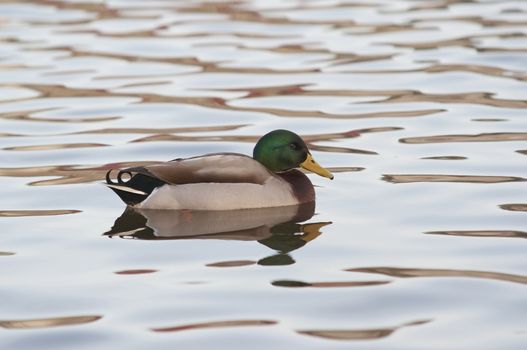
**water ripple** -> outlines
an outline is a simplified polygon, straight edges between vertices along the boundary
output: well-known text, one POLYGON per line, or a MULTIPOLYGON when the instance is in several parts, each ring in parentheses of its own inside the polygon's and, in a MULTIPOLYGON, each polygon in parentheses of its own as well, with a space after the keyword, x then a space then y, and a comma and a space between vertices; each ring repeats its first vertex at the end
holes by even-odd
POLYGON ((521 177, 507 176, 488 176, 466 175, 453 175, 431 174, 385 174, 381 179, 385 181, 398 184, 402 183, 431 182, 442 182, 465 183, 489 184, 511 182, 520 182, 527 181, 527 179, 521 177))
POLYGON ((396 277, 408 278, 417 277, 452 277, 471 278, 488 279, 523 284, 527 284, 527 276, 497 272, 466 270, 444 269, 405 268, 383 267, 366 267, 364 268, 354 268, 344 270, 346 271, 379 274, 396 277))
POLYGON ((500 205, 500 208, 504 209, 502 210, 514 211, 527 212, 527 204, 513 203, 509 204, 504 204, 500 205))
POLYGON ((79 213, 82 212, 79 210, 0 210, 0 217, 17 217, 40 216, 50 216, 63 215, 79 213))
POLYGON ((225 321, 220 321, 189 324, 169 327, 155 328, 150 329, 155 332, 175 332, 193 330, 203 329, 226 328, 234 327, 255 326, 268 326, 275 325, 279 322, 271 320, 229 320, 225 321))
POLYGON ((37 319, 15 320, 0 320, 0 327, 8 329, 25 329, 44 328, 64 326, 76 325, 94 322, 102 318, 102 316, 93 316, 79 316, 63 317, 45 318, 37 319))
POLYGON ((74 348, 79 343, 91 348, 133 348, 154 336, 159 350, 174 348, 284 348, 371 347, 421 349, 434 344, 444 348, 525 348, 521 333, 526 277, 518 273, 524 266, 525 211, 524 176, 526 90, 527 4, 520 1, 407 0, 253 1, 91 1, 35 0, 0 2, 0 178, 3 191, 1 248, 5 300, 0 327, 27 330, 2 334, 2 342, 22 350, 38 347, 74 348), (123 205, 100 184, 108 170, 221 151, 249 154, 258 138, 272 129, 290 129, 302 136, 317 160, 338 175, 333 183, 309 174, 318 192, 316 206, 215 213, 193 211, 163 212, 121 211, 123 205), (36 328, 86 323, 72 330, 36 328), (112 315, 110 324, 100 321, 99 309, 112 315), (397 267, 390 262, 406 262, 410 268, 397 267), (44 314, 73 317, 33 318, 44 314), (444 261, 466 268, 445 268, 444 261), (419 276, 411 284, 398 279, 419 276), (343 261, 355 268, 342 272, 343 261))
MULTIPOLYGON (((425 234, 440 235, 454 236, 471 237, 506 237, 527 238, 527 232, 520 231, 506 230, 468 230, 464 231, 433 231, 425 232, 425 234)), ((527 207, 524 207, 523 210, 527 212, 527 207)))
POLYGON ((410 326, 422 325, 430 322, 432 320, 419 320, 393 327, 372 329, 358 329, 344 330, 340 329, 336 330, 302 330, 296 331, 300 334, 334 340, 369 340, 387 337, 399 329, 410 326))
POLYGON ((527 133, 523 132, 511 132, 507 133, 487 133, 471 135, 443 135, 419 137, 404 138, 399 140, 401 143, 412 144, 440 143, 457 142, 487 142, 510 141, 527 141, 527 133))

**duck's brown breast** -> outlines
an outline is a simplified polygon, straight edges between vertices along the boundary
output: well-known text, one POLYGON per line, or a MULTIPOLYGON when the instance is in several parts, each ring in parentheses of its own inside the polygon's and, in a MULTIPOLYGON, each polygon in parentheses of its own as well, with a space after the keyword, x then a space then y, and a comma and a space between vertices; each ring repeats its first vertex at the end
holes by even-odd
POLYGON ((299 203, 304 203, 311 202, 315 201, 315 193, 314 188, 311 182, 308 177, 299 170, 294 169, 289 171, 275 174, 280 177, 291 185, 293 192, 294 196, 298 199, 299 203))

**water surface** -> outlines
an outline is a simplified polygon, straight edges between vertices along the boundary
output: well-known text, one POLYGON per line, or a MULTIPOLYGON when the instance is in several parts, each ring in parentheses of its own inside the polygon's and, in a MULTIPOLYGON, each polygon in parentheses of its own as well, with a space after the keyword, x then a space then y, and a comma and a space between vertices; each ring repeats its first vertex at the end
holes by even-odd
POLYGON ((3 191, 0 200, 0 265, 1 275, 0 343, 2 348, 25 349, 185 348, 280 349, 524 349, 527 342, 527 203, 526 186, 527 122, 527 4, 519 1, 338 1, 103 1, 43 1, 0 1, 0 179, 3 191), (318 162, 335 173, 335 181, 309 175, 317 190, 317 207, 225 213, 127 211, 115 195, 101 184, 107 170, 221 151, 251 154, 254 143, 262 134, 281 127, 302 134, 318 162))

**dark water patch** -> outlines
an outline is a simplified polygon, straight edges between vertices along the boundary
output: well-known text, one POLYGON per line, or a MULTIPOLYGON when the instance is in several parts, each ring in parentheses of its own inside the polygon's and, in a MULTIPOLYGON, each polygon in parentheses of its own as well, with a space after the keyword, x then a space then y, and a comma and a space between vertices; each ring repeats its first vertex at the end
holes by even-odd
MULTIPOLYGON (((160 133, 130 141, 133 142, 152 142, 167 141, 190 142, 236 142, 255 143, 260 139, 261 135, 226 135, 204 136, 189 136, 175 135, 171 133, 171 129, 145 129, 149 131, 162 131, 160 133)), ((395 131, 403 130, 399 127, 377 127, 373 128, 358 129, 342 132, 332 133, 314 134, 300 135, 310 149, 330 152, 334 151, 335 147, 330 147, 313 144, 317 142, 332 141, 359 137, 364 134, 395 131)), ((376 155, 377 153, 372 151, 338 147, 338 153, 350 153, 376 155)), ((245 125, 233 126, 234 129, 245 125)))
POLYGON ((297 262, 288 254, 281 253, 263 258, 259 260, 258 260, 257 264, 263 266, 285 266, 294 264, 297 262))
POLYGON ((310 150, 315 151, 321 152, 338 153, 362 154, 367 155, 375 155, 380 154, 374 151, 371 151, 363 149, 351 148, 347 147, 325 146, 313 145, 315 144, 310 143, 308 146, 310 150))
MULTIPOLYGON (((389 74, 412 73, 416 72, 431 73, 467 72, 496 77, 513 79, 521 81, 527 80, 527 74, 520 71, 514 71, 490 66, 471 64, 441 64, 433 62, 433 64, 424 68, 414 69, 403 69, 395 70, 391 69, 381 70, 371 70, 348 71, 346 72, 379 74, 389 74)), ((427 63, 426 61, 421 63, 427 63)))
POLYGON ((220 136, 184 136, 165 133, 160 133, 149 136, 143 137, 130 141, 131 143, 152 142, 165 142, 169 141, 184 142, 216 142, 220 141, 227 142, 256 142, 256 138, 254 137, 249 138, 241 136, 240 137, 234 136, 230 137, 220 136))
POLYGON ((274 285, 272 286, 296 288, 303 287, 309 287, 312 285, 308 282, 299 281, 293 280, 276 280, 278 281, 274 281, 270 284, 274 285))
POLYGON ((502 39, 513 38, 523 35, 523 33, 505 33, 501 34, 480 34, 468 36, 459 37, 451 39, 445 39, 425 41, 414 42, 396 43, 395 42, 389 43, 385 43, 387 44, 402 48, 411 48, 415 50, 424 50, 435 49, 454 46, 458 46, 475 49, 479 48, 477 44, 478 39, 489 38, 498 38, 502 39))
POLYGON ((46 109, 33 110, 25 111, 21 111, 9 113, 0 113, 0 118, 4 119, 36 122, 40 122, 65 123, 92 123, 105 122, 120 119, 123 117, 115 116, 105 116, 81 118, 77 117, 70 117, 66 116, 62 117, 44 117, 31 115, 40 112, 45 112, 55 110, 55 108, 48 108, 46 109))
POLYGON ((201 132, 231 131, 247 126, 247 124, 238 124, 236 125, 206 126, 194 127, 163 128, 109 128, 89 130, 77 132, 67 134, 65 135, 86 134, 169 134, 201 132))
MULTIPOLYGON (((163 80, 164 81, 152 81, 132 83, 127 83, 119 86, 119 88, 145 87, 152 86, 168 85, 171 84, 171 81, 167 81, 163 80)), ((114 80, 121 79, 123 80, 141 78, 151 78, 157 76, 154 74, 152 75, 145 75, 113 76, 99 76, 93 80, 114 80)), ((162 76, 166 76, 164 73, 162 76)))
POLYGON ((328 170, 333 173, 338 173, 353 172, 357 172, 362 171, 366 168, 360 167, 327 167, 328 170))
MULTIPOLYGON (((69 29, 65 30, 58 31, 58 33, 71 34, 90 34, 95 35, 102 38, 106 37, 107 38, 152 38, 156 36, 157 29, 143 30, 133 30, 125 32, 106 32, 101 30, 95 29, 69 29)), ((151 19, 150 17, 146 19, 151 19)))
POLYGON ((122 275, 130 275, 145 274, 154 273, 158 271, 159 270, 153 269, 130 269, 128 270, 122 270, 114 272, 115 274, 122 275))
POLYGON ((415 91, 410 94, 399 95, 384 101, 378 102, 377 103, 385 102, 396 103, 431 102, 449 104, 470 104, 490 106, 504 108, 522 109, 527 108, 527 101, 520 100, 504 99, 495 98, 492 93, 482 92, 467 93, 447 94, 434 94, 415 91))
MULTIPOLYGON (((225 100, 216 97, 212 98, 198 97, 181 97, 158 95, 155 94, 119 93, 98 89, 75 88, 58 85, 24 84, 23 87, 38 91, 44 97, 125 97, 138 98, 141 102, 155 103, 180 103, 197 105, 212 108, 225 109, 237 111, 248 111, 263 112, 282 117, 300 117, 304 118, 308 117, 338 119, 382 118, 391 117, 413 117, 429 115, 444 111, 443 109, 410 110, 406 111, 398 111, 378 112, 354 114, 333 114, 311 110, 301 111, 273 108, 254 108, 229 106, 225 100)), ((389 102, 393 102, 394 97, 391 97, 389 102)), ((390 128, 393 130, 398 130, 401 128, 390 128)))
MULTIPOLYGON (((328 89, 320 90, 298 86, 296 88, 289 86, 265 88, 255 89, 223 89, 226 91, 250 91, 250 95, 253 94, 257 96, 264 95, 279 94, 309 96, 348 96, 352 97, 361 96, 384 96, 386 99, 369 103, 409 103, 413 102, 420 103, 424 102, 453 104, 454 103, 484 105, 507 108, 527 108, 527 101, 494 98, 492 93, 484 92, 456 93, 426 93, 416 90, 347 90, 345 89, 333 90, 328 89)), ((351 115, 347 115, 347 119, 354 119, 375 117, 376 115, 386 117, 415 117, 428 115, 445 111, 444 109, 428 109, 422 110, 372 113, 351 115)), ((317 113, 309 116, 324 116, 323 113, 317 113)), ((275 114, 279 114, 279 110, 275 110, 275 114)))
MULTIPOLYGON (((86 3, 68 2, 64 2, 56 0, 35 0, 34 3, 43 4, 41 5, 51 6, 59 10, 78 10, 95 14, 97 19, 114 19, 123 18, 124 14, 121 14, 119 10, 108 6, 104 3, 86 3)), ((76 21, 72 22, 68 21, 67 24, 71 24, 72 23, 76 24, 83 23, 83 21, 80 22, 76 21)), ((89 20, 90 23, 93 20, 89 20)))
POLYGON ((513 71, 496 67, 472 64, 437 64, 417 71, 422 71, 430 73, 457 72, 466 72, 498 77, 503 78, 510 78, 518 80, 523 81, 527 80, 527 74, 523 72, 519 71, 513 71))
POLYGON ((274 48, 264 49, 266 51, 282 53, 293 53, 297 54, 300 53, 323 54, 331 55, 332 57, 328 59, 322 59, 314 62, 328 62, 330 66, 342 65, 347 64, 363 62, 369 62, 381 60, 386 60, 395 56, 392 54, 368 54, 370 55, 334 51, 322 48, 315 49, 306 47, 305 45, 281 45, 274 48))
MULTIPOLYGON (((256 33, 254 32, 250 33, 248 32, 246 33, 234 31, 230 31, 228 35, 236 38, 249 39, 295 39, 300 36, 293 34, 289 35, 284 33, 280 34, 264 33, 256 33)), ((182 33, 166 35, 163 35, 163 37, 178 38, 208 38, 217 36, 217 34, 209 32, 195 32, 191 33, 182 33)), ((200 46, 200 44, 196 44, 196 46, 200 46)), ((222 43, 218 44, 221 45, 222 43)))
MULTIPOLYGON (((522 26, 527 25, 527 21, 523 20, 524 21, 515 21, 502 19, 486 18, 478 16, 470 16, 466 17, 460 17, 462 18, 455 17, 452 19, 459 20, 468 21, 474 23, 482 25, 484 27, 501 27, 522 26)), ((480 52, 484 52, 484 49, 479 48, 478 51, 480 52)), ((514 36, 516 34, 507 34, 510 36, 514 36)))
POLYGON ((273 286, 284 287, 303 287, 326 288, 356 287, 369 286, 382 285, 390 283, 391 281, 384 280, 376 281, 345 281, 323 282, 307 282, 291 280, 278 280, 271 283, 273 286))
POLYGON ((258 107, 259 108, 241 107, 235 107, 231 106, 230 109, 240 111, 261 112, 280 117, 299 118, 314 118, 337 119, 345 120, 350 119, 390 118, 402 118, 426 116, 446 111, 442 109, 419 109, 400 111, 374 112, 366 113, 358 113, 352 114, 348 113, 344 114, 333 114, 320 111, 306 110, 300 110, 302 111, 276 108, 258 107))
MULTIPOLYGON (((390 59, 395 56, 392 54, 379 54, 361 55, 353 53, 339 52, 333 51, 323 48, 310 48, 305 45, 299 45, 291 44, 281 45, 274 47, 261 48, 257 47, 240 44, 236 44, 227 42, 221 42, 217 43, 211 43, 196 45, 196 47, 215 47, 219 46, 223 47, 227 46, 241 50, 259 51, 268 52, 274 52, 284 54, 292 53, 293 54, 325 54, 331 57, 330 58, 314 60, 310 62, 324 63, 328 63, 329 66, 335 66, 354 63, 367 62, 390 59)), ((319 71, 317 69, 306 70, 301 71, 319 71)))
POLYGON ((484 52, 503 53, 527 53, 527 48, 514 48, 494 47, 485 47, 483 48, 478 48, 479 53, 480 52, 484 52))
POLYGON ((213 61, 208 61, 202 60, 196 57, 190 57, 178 58, 176 57, 164 58, 144 57, 139 60, 134 56, 123 54, 107 54, 100 52, 94 53, 86 52, 82 52, 78 50, 72 50, 75 54, 80 56, 83 55, 124 59, 133 62, 135 61, 168 63, 180 65, 186 65, 199 68, 202 73, 222 73, 245 74, 260 74, 271 75, 296 74, 317 73, 321 72, 319 68, 296 68, 292 69, 280 68, 274 69, 262 67, 238 67, 232 68, 223 66, 220 64, 213 61))
POLYGON ((476 119, 471 119, 471 121, 480 122, 503 122, 508 121, 508 119, 498 118, 474 118, 476 119))
MULTIPOLYGON (((351 26, 352 27, 357 26, 356 22, 347 20, 343 21, 335 21, 319 19, 315 20, 296 19, 283 16, 277 17, 271 17, 265 16, 261 13, 248 7, 240 6, 240 3, 232 2, 203 2, 201 3, 194 3, 179 7, 178 10, 183 13, 187 12, 192 13, 218 13, 227 16, 230 20, 268 24, 287 25, 332 25, 339 28, 351 26)), ((309 9, 311 8, 301 4, 291 7, 291 10, 296 10, 309 9)), ((368 7, 368 4, 352 4, 346 7, 353 7, 357 6, 364 7, 368 7)))
POLYGON ((231 261, 225 261, 213 263, 206 264, 207 267, 236 267, 247 266, 256 264, 256 261, 250 260, 235 260, 231 261))
POLYGON ((465 160, 469 158, 462 156, 431 156, 429 157, 424 157, 420 159, 433 160, 465 160))
POLYGON ((155 332, 175 332, 191 330, 204 329, 230 328, 234 327, 255 326, 266 326, 275 325, 279 322, 271 320, 228 320, 224 321, 220 321, 199 323, 190 324, 170 327, 152 328, 151 330, 155 332))
POLYGON ((500 9, 500 13, 507 14, 520 14, 527 13, 527 10, 520 8, 505 8, 501 10, 500 9))
POLYGON ((417 144, 440 143, 463 142, 487 142, 510 141, 527 141, 527 133, 521 132, 509 132, 507 133, 486 133, 470 135, 467 134, 463 135, 439 135, 435 136, 413 137, 400 139, 399 142, 409 144, 417 144))
MULTIPOLYGON (((42 98, 65 97, 108 97, 137 98, 137 102, 150 103, 178 103, 195 105, 212 108, 237 111, 266 113, 281 117, 319 118, 338 119, 388 118, 415 117, 429 115, 445 111, 443 109, 418 109, 402 111, 392 111, 349 114, 335 114, 312 110, 292 110, 279 108, 249 107, 237 107, 228 104, 226 100, 216 97, 188 97, 170 96, 147 93, 121 93, 99 89, 94 89, 56 85, 32 84, 20 84, 20 87, 34 90, 40 93, 42 98)), ((463 103, 479 103, 500 106, 501 102, 490 97, 483 93, 474 95, 463 96, 427 95, 414 91, 404 92, 410 96, 400 95, 390 96, 387 100, 376 102, 443 102, 447 103, 454 102, 463 97, 463 103), (486 101, 490 99, 495 102, 486 101)), ((501 107, 518 108, 527 107, 527 103, 517 106, 520 101, 510 101, 501 107)), ((372 92, 369 96, 378 96, 382 93, 372 92)), ((318 93, 323 96, 328 96, 328 91, 318 93)), ((335 95, 337 96, 346 96, 345 91, 335 95)), ((310 95, 316 95, 316 91, 310 91, 310 95)), ((352 96, 358 94, 348 93, 352 96)))
POLYGON ((96 315, 91 315, 87 316, 80 316, 62 317, 46 318, 36 319, 14 320, 0 320, 0 327, 8 329, 27 329, 44 328, 64 326, 77 325, 89 323, 96 321, 102 318, 102 316, 96 315))
MULTIPOLYGON (((35 65, 15 64, 0 64, 0 70, 14 70, 31 69, 35 69, 36 67, 35 65)), ((49 66, 42 66, 39 68, 49 68, 49 66)), ((6 42, 1 39, 0 38, 0 42, 6 42)))
POLYGON ((510 211, 514 211, 527 212, 527 204, 521 203, 512 203, 510 204, 503 204, 499 206, 501 209, 510 211))
MULTIPOLYGON (((309 96, 347 96, 351 97, 362 96, 382 96, 387 97, 383 100, 379 100, 371 103, 383 104, 386 103, 423 103, 427 102, 431 103, 454 104, 470 104, 519 109, 527 108, 527 101, 510 99, 502 99, 494 97, 492 93, 486 92, 450 93, 427 93, 417 90, 349 90, 345 89, 333 90, 327 89, 323 90, 319 90, 298 85, 299 86, 289 86, 244 89, 223 89, 226 91, 249 91, 249 96, 282 95, 309 96)), ((343 115, 347 119, 356 119, 376 117, 415 117, 429 115, 445 111, 445 109, 428 109, 426 110, 421 110, 390 112, 381 112, 350 115, 343 115)), ((282 116, 295 116, 300 113, 308 113, 305 111, 287 111, 288 115, 283 115, 284 111, 279 109, 262 109, 269 113, 282 116)), ((315 117, 327 117, 334 118, 333 114, 328 116, 321 112, 312 111, 308 116, 315 117)), ((249 110, 254 110, 251 108, 245 108, 249 110)))
POLYGON ((198 285, 207 284, 210 282, 204 281, 185 281, 187 282, 182 282, 182 284, 191 285, 198 285))
POLYGON ((399 329, 410 326, 422 325, 431 322, 431 320, 419 320, 397 326, 384 328, 368 329, 351 329, 345 330, 341 329, 335 330, 298 330, 297 333, 326 339, 347 341, 370 340, 378 339, 387 337, 399 329))
MULTIPOLYGON (((149 136, 143 137, 129 141, 132 143, 169 141, 184 142, 241 142, 255 144, 261 136, 189 136, 185 136, 170 134, 156 134, 149 136)), ((347 148, 339 148, 340 153, 348 153, 368 155, 376 155, 377 153, 373 151, 347 148)), ((307 145, 310 150, 334 152, 334 148, 330 147, 314 145, 305 139, 307 145)), ((324 141, 332 141, 333 139, 328 138, 324 141)), ((314 141, 322 141, 324 140, 318 138, 314 141)), ((309 139, 309 136, 302 138, 309 139)))
POLYGON ((325 152, 334 153, 347 153, 351 154, 374 155, 378 155, 378 153, 374 151, 359 149, 345 147, 327 146, 316 145, 312 144, 308 144, 308 148, 313 151, 325 152))
POLYGON ((11 37, 8 36, 0 38, 0 42, 4 43, 15 44, 41 44, 46 42, 43 40, 36 40, 24 39, 15 37, 11 37))
POLYGON ((518 150, 515 152, 525 155, 527 155, 527 150, 518 150))
MULTIPOLYGON (((212 60, 203 60, 197 57, 156 57, 148 55, 140 56, 123 53, 110 53, 102 51, 89 51, 67 46, 56 46, 43 49, 31 49, 32 51, 53 50, 59 50, 69 54, 72 57, 95 57, 117 59, 132 62, 141 62, 156 63, 173 64, 183 66, 188 66, 194 68, 199 68, 200 72, 207 73, 223 73, 246 74, 262 74, 271 75, 294 74, 316 73, 320 72, 320 68, 296 68, 292 69, 280 68, 274 69, 263 67, 237 67, 233 68, 223 66, 219 63, 212 60)), ((149 32, 138 32, 129 34, 113 34, 105 33, 101 36, 118 38, 127 37, 145 37, 145 34, 149 35, 149 32)), ((175 35, 173 36, 165 36, 165 39, 180 37, 175 35)), ((97 33, 97 31, 90 30, 83 32, 90 33, 97 33)))
POLYGON ((526 181, 527 179, 519 177, 507 176, 488 176, 466 175, 452 175, 430 174, 384 174, 381 180, 397 184, 404 183, 428 183, 437 182, 458 183, 491 184, 495 183, 516 182, 526 181))
MULTIPOLYGON (((59 108, 35 108, 37 109, 17 110, 19 111, 9 112, 4 112, 0 113, 0 118, 2 119, 13 120, 33 120, 31 119, 31 115, 36 113, 56 110, 59 108)), ((37 119, 34 121, 38 121, 41 119, 37 119)), ((49 121, 53 121, 55 120, 51 120, 49 121)))
POLYGON ((81 69, 77 69, 75 70, 63 70, 43 73, 42 76, 65 76, 69 75, 86 74, 92 74, 96 73, 96 70, 81 69))
POLYGON ((345 269, 345 271, 379 274, 395 277, 407 278, 418 277, 452 277, 469 278, 488 279, 523 284, 527 284, 527 276, 497 272, 469 270, 445 269, 406 268, 382 267, 366 267, 364 268, 355 268, 345 269))
POLYGON ((46 151, 62 149, 68 149, 87 148, 104 147, 111 146, 107 144, 95 143, 66 143, 64 144, 51 144, 39 145, 23 146, 19 146, 9 147, 3 148, 3 150, 12 151, 46 151))
POLYGON ((16 137, 23 136, 23 135, 11 133, 6 133, 0 132, 0 137, 16 137))
POLYGON ((63 215, 79 213, 82 212, 79 210, 0 210, 0 217, 17 217, 40 216, 50 216, 63 215))
MULTIPOLYGON (((469 237, 506 237, 527 238, 527 232, 510 230, 467 230, 463 231, 434 231, 424 232, 425 234, 454 236, 469 237)), ((527 206, 524 207, 525 211, 527 211, 527 206)))
POLYGON ((16 254, 17 253, 11 252, 0 251, 0 256, 11 256, 16 254))

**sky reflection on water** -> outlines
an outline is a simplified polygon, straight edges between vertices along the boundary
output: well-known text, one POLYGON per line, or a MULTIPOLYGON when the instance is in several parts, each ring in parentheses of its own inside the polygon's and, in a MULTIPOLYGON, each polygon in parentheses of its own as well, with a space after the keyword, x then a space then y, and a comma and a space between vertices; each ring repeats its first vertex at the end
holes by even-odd
POLYGON ((0 253, 2 309, 0 313, 0 347, 32 350, 37 347, 106 349, 111 348, 143 349, 146 345, 162 349, 245 348, 360 349, 524 349, 527 340, 525 159, 527 92, 527 4, 516 1, 251 1, 231 2, 117 1, 95 2, 37 0, 22 2, 0 2, 0 177, 2 183, 0 253), (281 127, 301 134, 319 162, 336 174, 333 183, 312 177, 317 193, 316 207, 301 215, 296 210, 253 213, 145 213, 124 211, 120 200, 100 184, 108 170, 220 151, 250 154, 258 137, 281 127))

